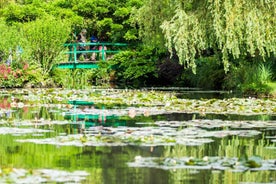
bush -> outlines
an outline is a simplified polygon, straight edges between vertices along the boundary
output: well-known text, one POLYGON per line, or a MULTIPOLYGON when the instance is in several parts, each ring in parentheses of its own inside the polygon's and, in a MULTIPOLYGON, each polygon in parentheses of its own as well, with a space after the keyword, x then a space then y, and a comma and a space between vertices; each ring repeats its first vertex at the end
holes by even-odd
POLYGON ((33 67, 36 65, 31 65, 31 66, 26 62, 18 62, 14 61, 10 66, 5 64, 0 64, 0 86, 3 87, 13 88, 16 87, 23 87, 26 83, 31 82, 33 86, 34 85, 41 83, 41 78, 43 78, 41 74, 38 69, 38 68, 33 67))
POLYGON ((266 63, 248 62, 242 61, 236 66, 232 66, 229 73, 228 72, 226 80, 227 79, 225 83, 225 88, 228 89, 240 90, 244 93, 251 94, 268 94, 271 90, 271 89, 268 84, 268 83, 272 81, 273 77, 273 73, 272 68, 270 63, 266 63))
POLYGON ((149 48, 144 48, 138 51, 125 51, 117 54, 112 58, 112 62, 117 66, 116 69, 116 80, 118 81, 131 83, 137 85, 144 85, 147 83, 147 79, 152 78, 156 78, 158 74, 157 73, 157 69, 156 64, 157 58, 155 55, 153 50, 149 48))
POLYGON ((62 69, 54 68, 51 73, 51 77, 53 84, 55 84, 56 87, 60 87, 72 89, 73 88, 78 89, 82 89, 91 86, 91 82, 94 77, 95 79, 95 76, 98 70, 96 69, 73 69, 75 70, 69 69, 62 69))
POLYGON ((54 65, 59 62, 57 58, 63 58, 64 47, 63 45, 67 40, 70 33, 70 27, 71 25, 69 21, 64 21, 60 19, 56 19, 50 16, 48 16, 42 19, 38 19, 35 21, 22 24, 22 31, 24 40, 21 45, 22 45, 24 53, 29 57, 28 60, 36 63, 40 66, 42 70, 42 74, 46 77, 48 77, 48 75, 53 68, 54 65))

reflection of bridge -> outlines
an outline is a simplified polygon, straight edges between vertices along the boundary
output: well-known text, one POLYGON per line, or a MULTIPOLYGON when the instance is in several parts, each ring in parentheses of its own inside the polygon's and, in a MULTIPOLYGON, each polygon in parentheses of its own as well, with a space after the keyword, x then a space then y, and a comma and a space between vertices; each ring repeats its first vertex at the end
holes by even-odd
POLYGON ((99 42, 95 43, 84 43, 86 44, 80 43, 73 43, 65 44, 65 46, 70 50, 64 53, 69 55, 69 57, 68 62, 60 63, 57 66, 57 68, 67 69, 88 68, 97 68, 99 67, 97 63, 100 60, 104 61, 107 60, 107 55, 114 54, 120 52, 120 47, 124 47, 128 45, 124 43, 116 43, 99 42), (87 60, 83 61, 78 60, 78 55, 81 54, 93 54, 94 52, 97 56, 97 61, 88 61, 87 60), (81 50, 77 49, 81 46, 83 47, 87 50, 81 50), (89 48, 94 47, 100 48, 94 50, 89 48))
POLYGON ((111 127, 125 126, 126 122, 124 120, 120 120, 118 116, 113 114, 108 115, 104 113, 104 107, 101 108, 103 109, 94 109, 99 113, 92 113, 94 114, 82 112, 78 112, 77 109, 80 106, 93 108, 94 104, 93 102, 77 100, 73 100, 75 101, 69 101, 68 103, 74 106, 73 111, 65 114, 65 119, 67 119, 71 120, 73 124, 76 124, 82 126, 82 128, 88 128, 88 127, 101 125, 102 126, 113 126, 111 127))

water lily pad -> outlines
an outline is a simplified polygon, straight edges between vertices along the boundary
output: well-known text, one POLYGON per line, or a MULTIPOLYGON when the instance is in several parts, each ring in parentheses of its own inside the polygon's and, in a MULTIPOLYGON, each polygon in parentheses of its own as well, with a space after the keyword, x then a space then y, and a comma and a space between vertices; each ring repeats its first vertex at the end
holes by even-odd
POLYGON ((276 165, 274 164, 274 160, 263 160, 258 157, 254 157, 250 158, 247 162, 243 163, 239 162, 238 158, 215 157, 208 157, 208 159, 199 159, 187 157, 175 158, 163 158, 161 159, 157 157, 146 157, 136 156, 133 162, 129 162, 128 165, 130 167, 146 167, 162 169, 166 170, 171 169, 171 170, 176 169, 180 169, 213 170, 231 170, 234 172, 238 171, 242 172, 248 170, 260 171, 261 170, 269 170, 276 171, 276 165), (259 164, 253 166, 247 164, 252 161, 259 164))
POLYGON ((223 138, 223 137, 236 135, 242 137, 253 137, 257 135, 261 134, 261 132, 256 130, 207 130, 197 127, 190 127, 178 129, 173 127, 167 127, 163 126, 159 127, 151 127, 153 126, 145 127, 107 127, 97 126, 84 129, 84 133, 86 138, 84 142, 82 138, 82 134, 77 135, 59 136, 55 138, 39 139, 19 140, 22 142, 32 142, 42 144, 72 145, 79 146, 102 146, 106 145, 110 146, 125 145, 137 144, 147 146, 174 145, 178 144, 181 145, 197 146, 208 143, 213 142, 213 138, 223 138))
POLYGON ((12 134, 16 135, 17 133, 17 135, 28 134, 38 133, 53 132, 50 130, 37 129, 33 128, 21 128, 5 127, 0 127, 0 134, 12 134))
POLYGON ((69 172, 60 170, 48 169, 42 169, 32 170, 30 171, 25 169, 13 168, 4 168, 0 169, 1 172, 0 183, 17 183, 26 184, 30 183, 34 184, 47 183, 80 183, 85 180, 88 175, 89 175, 87 172, 83 171, 77 171, 69 172), (9 172, 4 172, 4 170, 6 170, 9 169, 9 172))

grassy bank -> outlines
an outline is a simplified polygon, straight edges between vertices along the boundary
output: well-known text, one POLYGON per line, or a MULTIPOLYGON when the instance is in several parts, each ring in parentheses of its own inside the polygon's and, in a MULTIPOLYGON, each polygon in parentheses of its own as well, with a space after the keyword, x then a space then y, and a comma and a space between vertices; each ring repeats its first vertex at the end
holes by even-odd
POLYGON ((268 82, 268 86, 272 88, 271 95, 272 93, 272 96, 276 97, 276 81, 274 81, 269 83, 268 82))

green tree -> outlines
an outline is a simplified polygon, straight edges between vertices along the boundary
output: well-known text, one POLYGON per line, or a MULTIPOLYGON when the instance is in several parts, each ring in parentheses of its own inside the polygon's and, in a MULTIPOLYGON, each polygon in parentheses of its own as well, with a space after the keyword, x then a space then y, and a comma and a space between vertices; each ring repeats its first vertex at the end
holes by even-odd
POLYGON ((36 63, 42 68, 42 74, 46 76, 50 73, 54 65, 62 58, 64 50, 63 44, 66 42, 71 31, 71 24, 70 22, 48 16, 42 19, 38 19, 34 21, 22 24, 22 35, 24 38, 24 42, 22 42, 22 46, 24 51, 28 54, 30 61, 34 61, 36 63))
POLYGON ((221 56, 225 71, 228 71, 231 58, 235 59, 244 56, 251 56, 249 57, 261 56, 264 58, 276 52, 276 23, 275 19, 276 15, 276 1, 267 0, 257 1, 233 0, 188 0, 176 1, 172 0, 164 1, 166 6, 162 6, 165 10, 156 11, 156 8, 160 6, 158 1, 154 0, 146 1, 144 5, 139 11, 139 18, 138 22, 142 23, 142 33, 150 38, 153 33, 151 29, 161 27, 166 40, 166 46, 172 54, 175 50, 179 58, 179 62, 186 67, 191 67, 195 73, 196 65, 195 58, 199 57, 204 50, 211 49, 221 56), (173 12, 173 16, 169 13, 165 17, 163 12, 173 12), (157 17, 158 23, 154 22, 153 17, 157 17))
POLYGON ((96 35, 100 37, 104 37, 105 41, 112 41, 116 42, 130 40, 137 40, 137 29, 132 26, 132 22, 130 19, 130 15, 133 7, 140 7, 141 3, 136 0, 100 0, 80 0, 76 1, 59 0, 55 0, 52 4, 58 8, 66 9, 70 9, 78 16, 84 18, 75 24, 74 30, 77 34, 82 28, 86 28, 88 31, 88 35, 96 35))
MULTIPOLYGON (((37 0, 30 0, 28 1, 17 1, 16 3, 12 2, 7 2, 4 8, 0 9, 0 14, 3 18, 8 24, 15 24, 19 22, 21 23, 33 21, 39 18, 42 18, 46 16, 51 15, 57 18, 58 18, 66 20, 70 20, 70 22, 72 22, 77 25, 83 22, 83 18, 77 15, 72 9, 72 7, 64 5, 60 2, 60 0, 49 1, 37 0)), ((68 2, 70 1, 65 1, 68 2)))
POLYGON ((0 3, 0 8, 2 8, 8 5, 10 0, 1 0, 0 3))
POLYGON ((138 25, 139 27, 139 36, 142 41, 146 44, 155 47, 163 49, 165 48, 165 41, 164 36, 162 32, 161 25, 164 21, 165 20, 170 19, 173 15, 175 7, 174 2, 176 1, 165 0, 161 1, 153 0, 147 0, 149 1, 144 1, 140 8, 139 9, 134 7, 132 10, 131 19, 133 26, 138 25))
POLYGON ((117 81, 124 82, 132 83, 138 86, 144 85, 147 81, 157 77, 157 71, 156 64, 157 58, 155 54, 155 51, 148 47, 144 47, 146 48, 138 48, 141 50, 133 51, 124 51, 115 55, 112 59, 113 62, 116 67, 116 73, 117 81))

